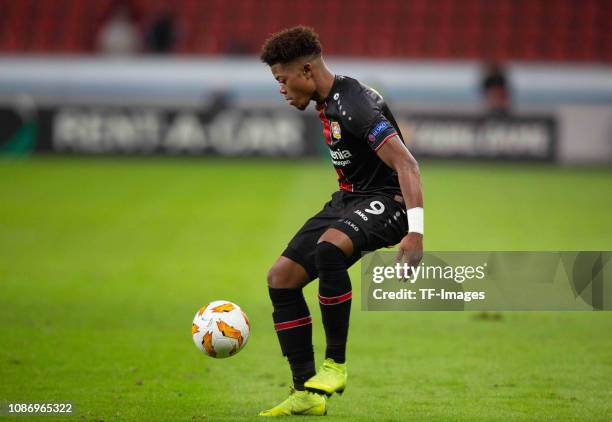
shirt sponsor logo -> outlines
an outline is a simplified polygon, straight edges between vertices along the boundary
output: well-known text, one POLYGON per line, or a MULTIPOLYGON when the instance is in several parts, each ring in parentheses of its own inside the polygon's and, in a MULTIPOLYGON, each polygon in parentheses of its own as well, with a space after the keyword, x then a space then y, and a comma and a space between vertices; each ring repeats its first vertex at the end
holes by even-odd
POLYGON ((352 157, 352 155, 349 150, 345 150, 341 151, 340 150, 336 151, 330 150, 330 154, 333 159, 336 160, 342 160, 347 159, 352 157))
POLYGON ((332 121, 331 124, 331 129, 332 135, 334 139, 340 139, 341 137, 341 129, 339 123, 335 121, 332 121))

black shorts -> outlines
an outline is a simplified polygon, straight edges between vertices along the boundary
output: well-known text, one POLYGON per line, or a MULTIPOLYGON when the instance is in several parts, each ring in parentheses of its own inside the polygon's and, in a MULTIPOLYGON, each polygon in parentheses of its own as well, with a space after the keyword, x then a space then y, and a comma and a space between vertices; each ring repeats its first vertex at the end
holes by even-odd
POLYGON ((318 277, 315 261, 315 250, 318 240, 325 231, 330 228, 337 229, 349 236, 353 242, 354 254, 346 260, 349 266, 358 261, 361 256, 362 252, 372 251, 399 243, 406 234, 408 229, 406 211, 402 202, 387 196, 359 194, 342 191, 337 191, 332 195, 332 199, 324 205, 323 209, 305 223, 289 243, 282 255, 298 263, 303 266, 312 280, 318 277))

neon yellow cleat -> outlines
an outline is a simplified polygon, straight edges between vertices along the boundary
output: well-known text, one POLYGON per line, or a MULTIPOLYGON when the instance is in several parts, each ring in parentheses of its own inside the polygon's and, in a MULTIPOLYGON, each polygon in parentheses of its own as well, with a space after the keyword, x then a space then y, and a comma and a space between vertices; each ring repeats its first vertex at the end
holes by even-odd
POLYGON ((326 399, 324 395, 315 393, 308 391, 300 391, 292 389, 290 396, 280 404, 270 409, 260 412, 259 416, 273 417, 274 416, 306 415, 313 416, 323 416, 327 414, 326 399))
POLYGON ((336 363, 333 359, 327 358, 315 376, 311 377, 304 385, 307 389, 321 391, 328 395, 330 395, 337 391, 338 395, 343 393, 346 387, 347 379, 347 370, 346 363, 336 363))

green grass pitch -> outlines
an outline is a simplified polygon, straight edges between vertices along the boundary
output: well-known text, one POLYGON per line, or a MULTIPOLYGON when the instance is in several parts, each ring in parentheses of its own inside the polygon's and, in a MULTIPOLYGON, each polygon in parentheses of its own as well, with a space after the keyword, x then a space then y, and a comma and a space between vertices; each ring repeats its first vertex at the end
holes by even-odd
MULTIPOLYGON (((223 421, 259 420, 256 413, 287 397, 290 375, 275 338, 265 280, 267 269, 305 219, 317 211, 336 188, 333 168, 324 162, 191 159, 36 159, 0 162, 0 401, 74 402, 76 414, 68 420, 223 421), (203 356, 194 346, 190 336, 191 320, 198 307, 216 298, 238 302, 250 316, 253 331, 247 347, 232 359, 216 360, 203 356)), ((361 312, 357 265, 351 270, 355 292, 348 351, 349 383, 344 396, 330 399, 327 420, 357 421, 444 420, 609 420, 612 415, 612 313, 506 313, 501 321, 477 320, 472 313, 361 312)), ((426 249, 436 250, 612 250, 612 172, 608 169, 570 169, 544 165, 425 162, 421 164, 427 213, 426 249)), ((305 291, 313 314, 317 363, 321 363, 324 344, 314 282, 305 291)))

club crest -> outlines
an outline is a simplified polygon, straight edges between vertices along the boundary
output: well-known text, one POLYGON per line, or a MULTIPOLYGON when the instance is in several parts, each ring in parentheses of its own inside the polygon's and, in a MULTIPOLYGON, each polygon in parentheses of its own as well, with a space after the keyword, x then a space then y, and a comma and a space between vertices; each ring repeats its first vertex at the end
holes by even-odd
POLYGON ((340 139, 341 137, 341 129, 339 123, 335 121, 332 121, 331 124, 331 129, 332 135, 334 139, 340 139))

